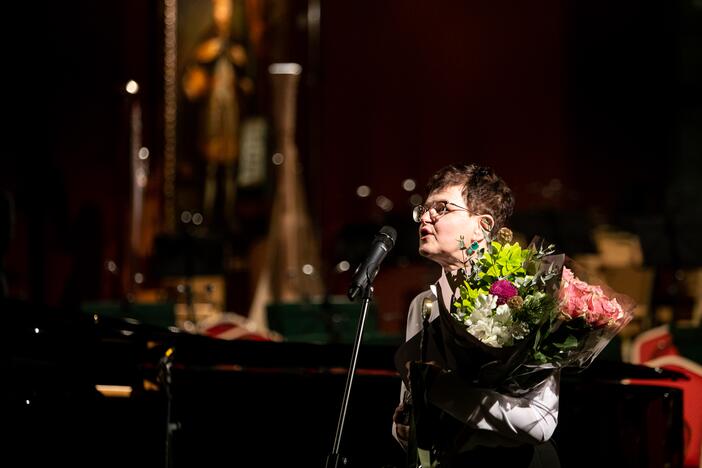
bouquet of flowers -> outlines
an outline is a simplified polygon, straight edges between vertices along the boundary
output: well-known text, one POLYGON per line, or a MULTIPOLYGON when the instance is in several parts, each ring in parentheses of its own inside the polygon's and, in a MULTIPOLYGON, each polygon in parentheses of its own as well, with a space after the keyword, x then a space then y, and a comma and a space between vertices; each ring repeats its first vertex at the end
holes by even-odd
POLYGON ((512 241, 512 232, 503 227, 485 249, 480 249, 477 243, 466 246, 463 239, 457 240, 465 255, 462 283, 458 287, 459 295, 447 309, 439 299, 439 318, 430 322, 426 314, 422 332, 402 345, 396 354, 396 366, 411 394, 413 407, 412 444, 417 450, 407 452, 421 454, 423 450, 451 451, 450 440, 462 429, 430 404, 427 396, 438 376, 448 373, 470 386, 497 390, 509 396, 521 396, 531 391, 556 370, 565 367, 585 368, 593 361, 612 339, 633 317, 633 301, 589 277, 579 266, 538 239, 525 248, 512 241))
MULTIPOLYGON (((471 259, 466 279, 460 286, 460 297, 450 309, 450 316, 457 323, 463 325, 467 333, 486 346, 509 349, 518 354, 512 358, 513 366, 505 370, 509 373, 504 378, 523 376, 532 370, 567 367, 587 367, 612 339, 633 318, 633 303, 628 297, 616 293, 603 284, 588 283, 574 274, 575 269, 583 278, 587 275, 573 262, 567 260, 563 254, 554 255, 555 245, 540 246, 537 239, 524 249, 517 243, 512 243, 511 231, 503 227, 486 250, 471 259), (526 347, 519 347, 520 343, 529 343, 526 347)), ((517 381, 512 390, 524 389, 517 381)), ((505 361, 492 364, 504 367, 505 361)), ((460 240, 462 249, 467 250, 460 240)))

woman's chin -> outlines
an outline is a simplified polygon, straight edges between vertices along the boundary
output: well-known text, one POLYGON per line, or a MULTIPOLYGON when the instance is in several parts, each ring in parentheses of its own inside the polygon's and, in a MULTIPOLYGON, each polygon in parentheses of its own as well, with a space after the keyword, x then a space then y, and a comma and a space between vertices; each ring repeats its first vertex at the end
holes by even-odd
POLYGON ((433 249, 428 245, 420 245, 418 252, 421 256, 426 257, 431 259, 436 253, 434 249, 433 249))

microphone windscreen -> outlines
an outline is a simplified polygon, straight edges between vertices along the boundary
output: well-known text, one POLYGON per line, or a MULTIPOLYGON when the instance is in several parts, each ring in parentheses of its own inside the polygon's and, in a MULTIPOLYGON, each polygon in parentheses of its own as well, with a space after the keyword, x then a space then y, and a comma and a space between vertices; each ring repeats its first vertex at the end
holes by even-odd
POLYGON ((383 226, 380 231, 379 234, 389 238, 390 242, 389 248, 393 247, 397 237, 397 233, 396 229, 390 226, 383 226))

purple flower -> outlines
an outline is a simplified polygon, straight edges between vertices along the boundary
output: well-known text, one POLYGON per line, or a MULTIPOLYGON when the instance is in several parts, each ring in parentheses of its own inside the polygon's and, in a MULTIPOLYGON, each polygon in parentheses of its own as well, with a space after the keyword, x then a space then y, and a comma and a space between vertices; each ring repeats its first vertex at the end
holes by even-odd
POLYGON ((489 290, 489 293, 497 297, 497 304, 500 305, 505 304, 510 298, 518 295, 518 290, 510 281, 506 280, 498 280, 492 284, 489 290))

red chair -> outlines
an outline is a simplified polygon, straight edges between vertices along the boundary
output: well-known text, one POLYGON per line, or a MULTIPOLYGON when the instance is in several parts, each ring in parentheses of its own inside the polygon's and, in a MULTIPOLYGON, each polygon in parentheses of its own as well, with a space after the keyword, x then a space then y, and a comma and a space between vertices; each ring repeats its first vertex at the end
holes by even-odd
POLYGON ((633 338, 631 343, 630 358, 631 363, 636 364, 643 364, 662 356, 673 355, 680 355, 679 351, 673 342, 673 337, 667 324, 644 331, 633 338))
MULTIPOLYGON (((683 373, 688 379, 669 380, 630 379, 626 382, 630 384, 668 386, 682 389, 683 394, 684 444, 684 467, 688 468, 697 467, 702 467, 702 365, 681 356, 672 354, 667 354, 644 362, 645 365, 683 373)), ((645 343, 657 343, 655 339, 645 343)), ((648 350, 647 345, 641 349, 648 350)))

